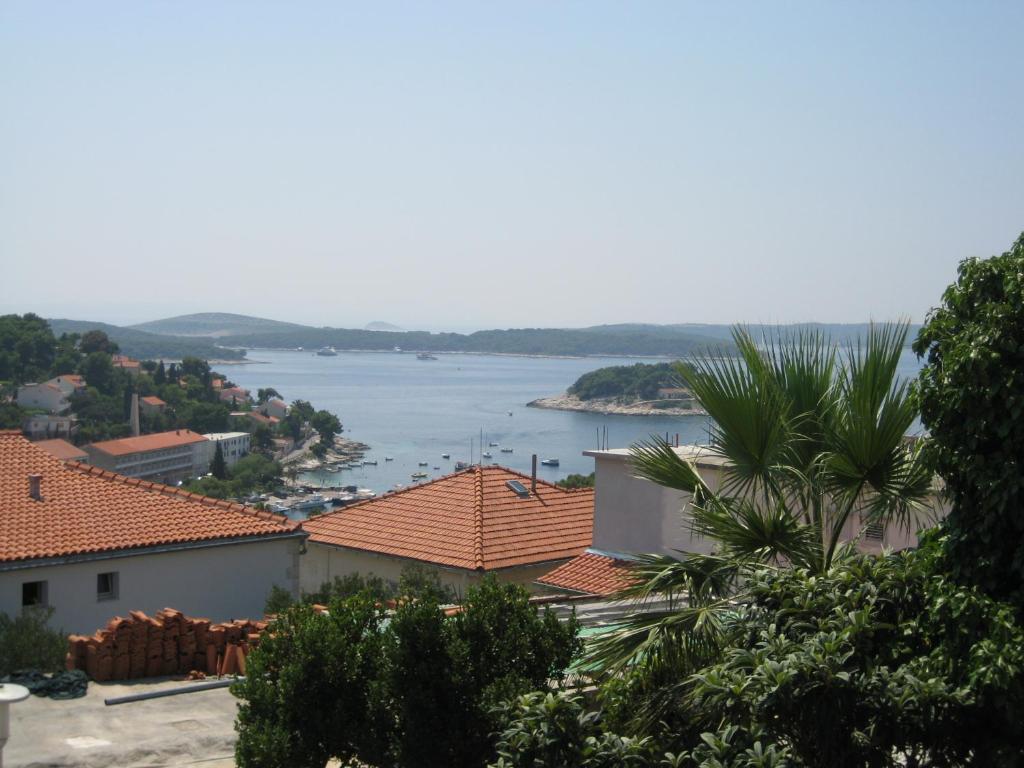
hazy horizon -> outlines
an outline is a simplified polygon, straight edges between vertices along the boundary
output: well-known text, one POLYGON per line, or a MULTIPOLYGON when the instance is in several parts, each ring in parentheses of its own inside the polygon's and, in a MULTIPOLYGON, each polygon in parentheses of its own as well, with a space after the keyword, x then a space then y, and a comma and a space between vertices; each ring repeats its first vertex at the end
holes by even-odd
POLYGON ((127 324, 194 312, 226 311, 320 326, 360 328, 377 319, 408 328, 581 327, 608 323, 859 322, 907 317, 919 323, 955 276, 960 259, 1005 252, 1024 228, 1024 147, 1020 142, 1023 4, 932 2, 828 4, 561 3, 389 5, 99 2, 86 4, 8 3, 0 5, 0 243, 0 311, 127 324))

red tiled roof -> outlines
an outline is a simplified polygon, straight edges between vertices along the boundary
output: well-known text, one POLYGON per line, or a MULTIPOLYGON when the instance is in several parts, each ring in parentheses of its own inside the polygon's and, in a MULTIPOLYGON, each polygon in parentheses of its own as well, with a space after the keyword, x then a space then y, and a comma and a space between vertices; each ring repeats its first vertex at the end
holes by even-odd
POLYGON ((64 461, 73 460, 71 461, 87 460, 87 455, 85 451, 62 439, 48 439, 34 442, 36 446, 44 450, 56 458, 64 461))
POLYGON ((369 551, 464 569, 488 570, 570 558, 581 553, 591 543, 594 499, 593 489, 566 490, 538 479, 536 496, 521 498, 505 484, 514 479, 529 487, 530 477, 499 466, 476 467, 307 520, 303 525, 313 542, 369 551))
POLYGON ((607 596, 629 585, 632 580, 626 567, 626 561, 591 552, 587 552, 561 565, 537 580, 542 585, 570 591, 599 596, 607 596))
POLYGON ((165 485, 129 478, 82 464, 61 462, 14 431, 0 431, 0 556, 0 563, 91 553, 110 552, 162 545, 289 534, 298 526, 279 515, 182 491, 165 485), (28 475, 41 474, 41 502, 30 497, 28 475))
POLYGON ((165 401, 155 396, 145 396, 140 398, 143 403, 154 406, 162 406, 166 405, 165 401))
POLYGON ((92 443, 89 447, 99 450, 110 455, 116 456, 164 449, 186 445, 207 440, 204 436, 185 429, 126 438, 92 443))

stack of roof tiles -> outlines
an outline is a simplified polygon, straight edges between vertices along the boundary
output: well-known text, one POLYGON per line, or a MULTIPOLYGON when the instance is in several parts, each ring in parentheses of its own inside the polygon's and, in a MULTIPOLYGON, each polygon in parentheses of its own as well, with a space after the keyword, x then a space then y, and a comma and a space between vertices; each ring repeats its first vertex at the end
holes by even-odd
POLYGON ((267 622, 244 620, 214 624, 208 619, 186 617, 179 611, 167 607, 151 618, 141 611, 132 611, 128 618, 116 617, 92 636, 70 635, 66 668, 84 670, 94 681, 103 682, 199 672, 210 675, 245 673, 245 657, 267 627, 267 622))
POLYGON ((0 431, 0 527, 0 562, 24 561, 78 554, 118 551, 189 542, 294 535, 297 524, 280 515, 190 493, 166 485, 126 477, 88 465, 63 462, 25 439, 18 431, 0 431), (29 476, 41 475, 39 499, 31 496, 29 476))
POLYGON ((483 571, 561 560, 579 555, 591 544, 594 500, 593 489, 567 490, 543 481, 537 481, 536 492, 521 497, 507 483, 516 480, 528 489, 531 477, 495 465, 475 467, 308 520, 302 525, 311 542, 383 554, 451 567, 483 571))

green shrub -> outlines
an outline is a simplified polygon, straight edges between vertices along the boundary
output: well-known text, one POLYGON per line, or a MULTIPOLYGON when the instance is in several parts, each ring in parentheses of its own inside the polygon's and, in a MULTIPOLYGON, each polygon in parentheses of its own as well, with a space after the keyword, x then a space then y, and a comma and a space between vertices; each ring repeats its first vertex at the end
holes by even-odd
POLYGON ((67 646, 66 634, 61 630, 50 629, 48 622, 54 612, 53 608, 35 607, 26 610, 14 619, 0 612, 0 676, 22 669, 36 669, 46 672, 54 672, 63 669, 67 646))

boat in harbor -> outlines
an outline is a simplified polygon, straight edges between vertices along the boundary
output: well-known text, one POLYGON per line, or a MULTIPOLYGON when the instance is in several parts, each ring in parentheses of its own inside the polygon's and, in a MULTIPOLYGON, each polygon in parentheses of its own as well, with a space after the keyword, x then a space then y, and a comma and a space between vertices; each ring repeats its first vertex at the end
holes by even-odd
POLYGON ((417 353, 416 358, 419 360, 437 360, 437 357, 429 353, 425 352, 417 353))
POLYGON ((461 461, 457 461, 455 467, 456 471, 468 469, 471 465, 467 462, 461 461))
POLYGON ((365 466, 369 465, 370 466, 377 466, 378 463, 377 460, 363 460, 362 463, 365 466))
POLYGON ((425 472, 415 472, 410 476, 414 479, 422 479, 428 477, 428 474, 425 472))
POLYGON ((501 448, 501 452, 504 453, 513 453, 514 449, 510 447, 504 447, 506 448, 501 448))
POLYGON ((394 457, 390 456, 386 456, 385 459, 386 462, 389 462, 394 460, 394 457))
POLYGON ((450 459, 450 454, 448 453, 443 453, 442 456, 443 459, 450 459))
POLYGON ((424 461, 420 461, 419 463, 418 461, 418 466, 428 466, 428 462, 424 461))
POLYGON ((331 346, 328 346, 320 348, 316 353, 317 356, 321 356, 328 357, 337 356, 336 350, 331 346))
POLYGON ((496 442, 489 442, 489 447, 498 447, 500 443, 496 442))
POLYGON ((484 452, 482 453, 482 457, 486 459, 490 459, 493 458, 492 454, 488 451, 489 452, 484 452))
POLYGON ((540 463, 545 466, 555 467, 559 467, 559 459, 555 458, 549 458, 541 461, 540 463))

